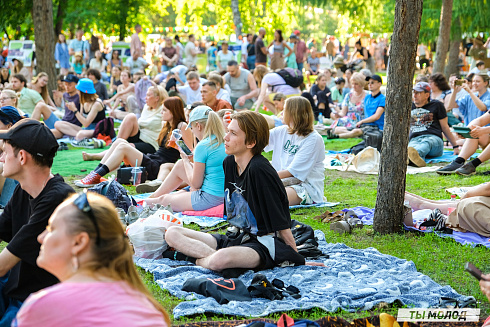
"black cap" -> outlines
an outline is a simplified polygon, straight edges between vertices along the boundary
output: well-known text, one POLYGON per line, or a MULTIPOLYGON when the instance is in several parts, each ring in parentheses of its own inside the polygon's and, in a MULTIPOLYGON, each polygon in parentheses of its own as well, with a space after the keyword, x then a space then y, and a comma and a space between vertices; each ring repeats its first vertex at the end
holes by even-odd
POLYGON ((366 76, 366 81, 369 81, 371 79, 379 82, 382 83, 382 78, 378 75, 372 75, 367 77, 366 76))
POLYGON ((0 133, 0 139, 9 140, 16 146, 28 152, 33 155, 46 158, 53 158, 56 154, 59 146, 55 137, 48 127, 36 120, 32 119, 22 119, 22 120, 13 125, 10 129, 3 133, 0 133))
POLYGON ((78 77, 72 74, 69 74, 65 76, 64 77, 62 80, 64 82, 69 82, 78 83, 79 79, 78 77))

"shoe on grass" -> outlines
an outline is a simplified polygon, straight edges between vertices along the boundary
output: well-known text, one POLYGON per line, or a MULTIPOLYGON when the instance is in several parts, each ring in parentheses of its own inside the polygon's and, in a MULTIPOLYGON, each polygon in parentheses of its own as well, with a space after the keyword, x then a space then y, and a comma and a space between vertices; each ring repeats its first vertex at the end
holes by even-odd
POLYGON ((73 141, 72 144, 75 147, 79 147, 88 148, 92 149, 95 148, 95 143, 93 138, 86 138, 79 141, 73 141))
POLYGON ((141 194, 142 193, 147 193, 154 192, 159 188, 162 183, 162 181, 158 180, 155 180, 151 181, 147 181, 136 186, 136 192, 141 194))
POLYGON ((81 180, 78 180, 74 182, 75 185, 82 188, 86 188, 91 187, 100 183, 101 181, 101 176, 93 171, 86 176, 86 177, 81 180))
POLYGON ((459 175, 466 176, 470 176, 475 174, 476 173, 476 169, 474 165, 470 162, 469 162, 465 164, 460 168, 456 170, 456 172, 459 175))
POLYGON ((412 162, 415 166, 420 167, 425 167, 426 165, 426 164, 425 160, 421 157, 416 149, 412 147, 408 147, 408 157, 411 163, 412 162))
POLYGON ((457 170, 463 166, 465 164, 460 164, 454 161, 451 162, 451 163, 437 170, 436 169, 436 173, 443 175, 454 174, 456 173, 456 169, 457 170))
POLYGON ((328 140, 329 139, 338 139, 339 137, 339 135, 335 134, 332 130, 328 130, 326 134, 328 140))

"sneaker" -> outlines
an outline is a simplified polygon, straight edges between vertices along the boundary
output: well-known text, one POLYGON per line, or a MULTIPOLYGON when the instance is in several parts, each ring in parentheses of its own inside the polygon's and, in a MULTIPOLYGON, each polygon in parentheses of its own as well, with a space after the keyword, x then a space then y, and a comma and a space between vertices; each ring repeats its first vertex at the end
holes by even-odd
POLYGON ((78 147, 91 148, 91 149, 95 148, 95 143, 93 138, 86 138, 79 141, 73 141, 72 144, 74 147, 78 147))
POLYGON ((470 176, 475 174, 476 173, 476 169, 472 163, 470 162, 469 162, 465 164, 460 168, 456 170, 456 172, 459 175, 466 176, 470 176))
POLYGON ((426 164, 425 160, 421 157, 416 149, 412 147, 408 147, 408 157, 409 159, 415 166, 420 167, 425 167, 426 165, 426 164))
POLYGON ((92 139, 94 143, 94 148, 102 148, 106 146, 106 145, 105 141, 100 139, 94 138, 92 139))
POLYGON ((454 161, 451 162, 451 163, 435 171, 437 172, 437 173, 442 175, 455 174, 457 170, 463 166, 465 164, 460 164, 454 161))
POLYGON ((81 180, 78 180, 74 182, 75 185, 82 188, 86 188, 91 187, 100 183, 101 181, 101 176, 93 171, 92 170, 86 177, 81 180))
POLYGON ((159 188, 162 183, 162 181, 158 180, 154 180, 152 181, 147 181, 136 186, 136 192, 139 193, 150 193, 154 192, 159 188))
POLYGON ((339 137, 340 136, 334 133, 333 132, 332 130, 328 130, 326 135, 327 137, 327 139, 338 139, 339 137))

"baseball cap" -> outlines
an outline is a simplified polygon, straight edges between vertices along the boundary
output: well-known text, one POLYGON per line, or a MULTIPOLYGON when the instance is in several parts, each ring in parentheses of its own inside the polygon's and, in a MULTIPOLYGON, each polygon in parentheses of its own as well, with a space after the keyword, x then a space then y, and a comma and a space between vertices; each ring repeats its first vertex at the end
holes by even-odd
POLYGON ((290 38, 294 39, 298 39, 297 35, 293 33, 292 33, 290 37, 290 38))
POLYGON ((13 125, 10 129, 3 133, 0 133, 0 139, 12 141, 16 146, 28 152, 33 155, 46 158, 53 158, 56 154, 59 146, 55 137, 48 127, 36 120, 32 119, 22 119, 13 125))
POLYGON ((379 82, 382 83, 382 78, 378 75, 372 75, 367 77, 366 76, 366 81, 369 81, 371 79, 379 82))
POLYGON ((78 83, 79 79, 78 77, 72 74, 69 74, 65 76, 64 77, 62 80, 64 82, 69 82, 78 83))
POLYGON ((16 108, 12 106, 5 106, 0 108, 0 121, 2 121, 5 125, 18 123, 18 121, 25 118, 21 116, 16 108))
POLYGON ((208 106, 204 105, 200 105, 192 110, 189 116, 189 123, 186 129, 190 129, 191 123, 196 121, 203 120, 208 118, 209 112, 214 111, 208 106))
POLYGON ((77 86, 76 84, 76 89, 83 93, 90 94, 95 94, 96 92, 95 88, 94 87, 93 81, 87 78, 83 78, 79 80, 77 86))
POLYGON ((293 33, 296 35, 300 35, 301 32, 299 30, 295 30, 293 33))
POLYGON ((429 93, 431 92, 431 88, 429 84, 425 82, 417 82, 413 88, 414 91, 421 92, 425 92, 429 93))

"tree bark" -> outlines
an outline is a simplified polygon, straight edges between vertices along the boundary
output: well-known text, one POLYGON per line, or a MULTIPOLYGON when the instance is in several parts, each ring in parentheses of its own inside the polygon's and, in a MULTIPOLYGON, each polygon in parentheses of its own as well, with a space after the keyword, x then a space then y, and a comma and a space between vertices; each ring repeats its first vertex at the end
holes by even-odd
POLYGON ((36 69, 37 73, 42 72, 47 73, 49 77, 48 90, 55 90, 57 87, 54 55, 55 47, 55 42, 53 22, 53 4, 52 0, 33 0, 32 16, 33 20, 35 37, 36 55, 37 67, 36 69))
POLYGON ((373 227, 375 231, 384 234, 397 232, 402 230, 404 196, 406 179, 407 153, 412 97, 412 85, 415 67, 416 55, 423 4, 423 0, 397 0, 395 9, 394 30, 391 39, 391 45, 386 98, 385 123, 378 183, 376 204, 373 227))
POLYGON ((233 15, 233 20, 235 27, 235 32, 238 38, 242 33, 242 23, 241 16, 239 8, 239 0, 231 0, 231 7, 233 15))
POLYGON ((438 38, 437 42, 436 55, 433 69, 433 73, 443 73, 446 62, 446 57, 449 47, 449 43, 451 27, 452 14, 453 0, 443 0, 438 38))
POLYGON ((447 64, 445 68, 445 74, 448 78, 451 74, 457 74, 459 73, 459 69, 458 65, 459 61, 459 53, 461 41, 461 37, 460 36, 457 40, 451 41, 449 55, 447 64))
POLYGON ((61 32, 62 31, 63 19, 65 15, 65 11, 67 7, 68 3, 68 1, 66 0, 59 0, 59 2, 56 16, 56 20, 55 31, 54 31, 56 39, 61 32))

